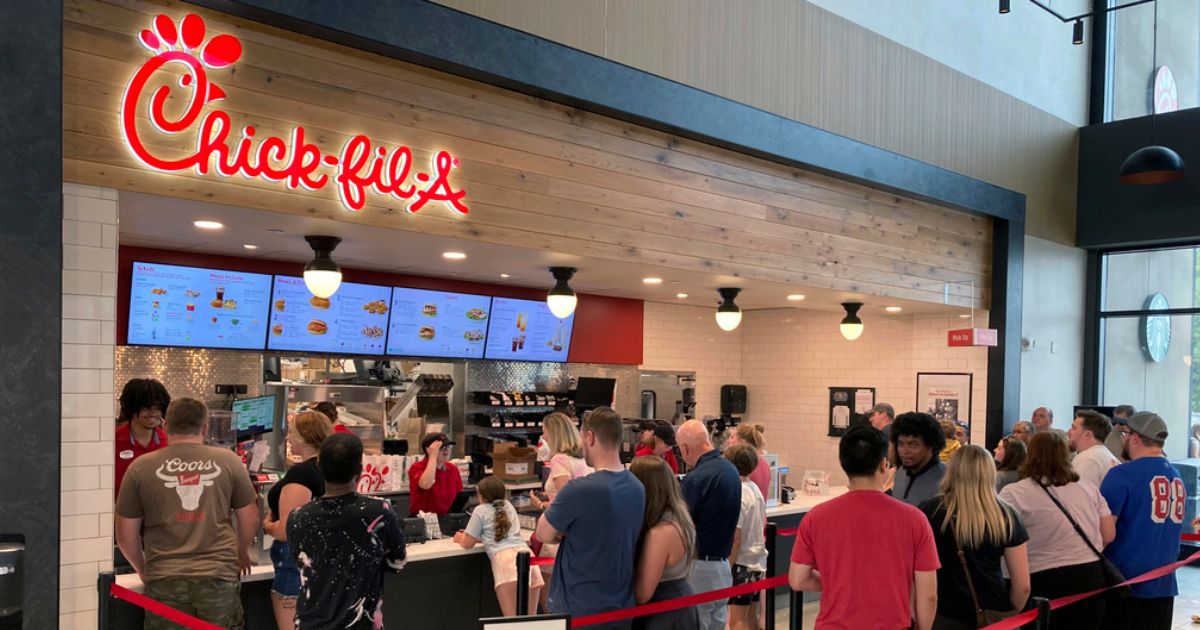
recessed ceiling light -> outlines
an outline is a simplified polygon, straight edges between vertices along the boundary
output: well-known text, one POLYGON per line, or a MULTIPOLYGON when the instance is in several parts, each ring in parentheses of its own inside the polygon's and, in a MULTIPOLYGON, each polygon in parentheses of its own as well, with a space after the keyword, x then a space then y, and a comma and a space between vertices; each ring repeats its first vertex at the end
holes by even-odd
POLYGON ((805 299, 805 295, 801 294, 789 294, 786 299, 790 301, 800 301, 805 299))
POLYGON ((890 313, 897 313, 902 311, 902 307, 898 306, 889 306, 885 308, 885 310, 890 313))
POLYGON ((686 293, 677 293, 676 297, 680 299, 685 299, 689 297, 690 296, 686 293))
POLYGON ((225 226, 220 222, 208 220, 198 220, 193 222, 193 224, 196 228, 208 230, 216 230, 221 229, 225 226))
POLYGON ((651 285, 657 285, 663 282, 663 278, 653 277, 647 277, 642 280, 644 284, 651 285))
POLYGON ((443 258, 451 260, 462 260, 467 257, 465 253, 456 251, 448 251, 443 253, 443 258))
POLYGON ((511 277, 510 274, 505 273, 501 273, 500 276, 500 278, 505 279, 507 279, 511 277))
POLYGON ((972 316, 969 314, 961 314, 960 313, 959 318, 966 319, 970 318, 972 316))
POLYGON ((258 246, 253 244, 243 244, 243 248, 249 250, 254 250, 258 249, 258 246))

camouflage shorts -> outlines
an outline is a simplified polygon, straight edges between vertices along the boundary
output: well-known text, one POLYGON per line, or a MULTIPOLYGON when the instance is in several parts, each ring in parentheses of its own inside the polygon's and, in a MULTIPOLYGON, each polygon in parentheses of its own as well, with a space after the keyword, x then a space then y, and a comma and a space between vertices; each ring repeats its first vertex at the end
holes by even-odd
MULTIPOLYGON (((227 629, 241 630, 243 622, 243 613, 240 598, 239 582, 207 577, 168 577, 150 581, 145 587, 146 596, 185 613, 227 629)), ((144 630, 175 630, 183 627, 147 611, 144 626, 144 630)))

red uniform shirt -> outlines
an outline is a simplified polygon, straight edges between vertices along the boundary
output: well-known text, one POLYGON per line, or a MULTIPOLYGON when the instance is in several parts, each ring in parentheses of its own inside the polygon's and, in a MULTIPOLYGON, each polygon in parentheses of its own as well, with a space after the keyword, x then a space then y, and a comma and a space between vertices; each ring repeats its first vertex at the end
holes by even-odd
MULTIPOLYGON (((661 456, 676 475, 679 471, 678 463, 674 454, 673 449, 667 449, 661 456)), ((640 444, 635 450, 635 458, 654 455, 653 447, 644 444, 640 444)))
POLYGON ((814 626, 816 630, 907 629, 911 627, 910 598, 915 571, 936 571, 940 566, 935 542, 927 517, 918 509, 877 491, 854 491, 816 506, 801 521, 791 556, 791 562, 810 566, 819 571, 822 587, 820 611, 814 626), (870 536, 863 538, 864 527, 869 528, 870 536), (870 605, 864 605, 864 597, 870 598, 870 605))
POLYGON ((128 423, 123 423, 116 428, 114 441, 115 445, 114 496, 119 492, 123 478, 129 466, 137 457, 167 446, 167 437, 162 427, 157 427, 153 432, 147 445, 143 446, 134 439, 128 423))
POLYGON ((410 505, 410 515, 414 516, 420 511, 444 514, 448 512, 454 500, 462 490, 463 486, 461 476, 457 467, 448 463, 444 466, 437 469, 433 487, 427 490, 420 488, 419 479, 426 469, 428 462, 428 457, 415 462, 409 469, 410 505))
POLYGON ((340 433, 353 434, 353 432, 340 423, 334 423, 332 429, 334 433, 340 433))

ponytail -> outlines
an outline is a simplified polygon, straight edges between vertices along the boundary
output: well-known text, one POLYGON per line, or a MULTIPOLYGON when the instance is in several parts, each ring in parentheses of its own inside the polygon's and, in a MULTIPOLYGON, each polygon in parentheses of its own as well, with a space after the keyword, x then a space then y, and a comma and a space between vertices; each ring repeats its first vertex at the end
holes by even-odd
POLYGON ((507 508, 508 504, 506 500, 502 499, 497 499, 491 503, 495 511, 496 522, 495 533, 495 542, 501 542, 508 534, 512 524, 510 520, 507 508))

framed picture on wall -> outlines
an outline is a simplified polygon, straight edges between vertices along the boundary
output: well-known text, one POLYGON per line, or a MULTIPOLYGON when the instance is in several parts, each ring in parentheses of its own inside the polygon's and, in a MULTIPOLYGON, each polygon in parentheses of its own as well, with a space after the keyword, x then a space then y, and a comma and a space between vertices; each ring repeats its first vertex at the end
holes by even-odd
POLYGON ((967 434, 970 435, 973 373, 930 373, 922 372, 917 375, 916 411, 928 413, 938 420, 949 420, 967 425, 967 434))

